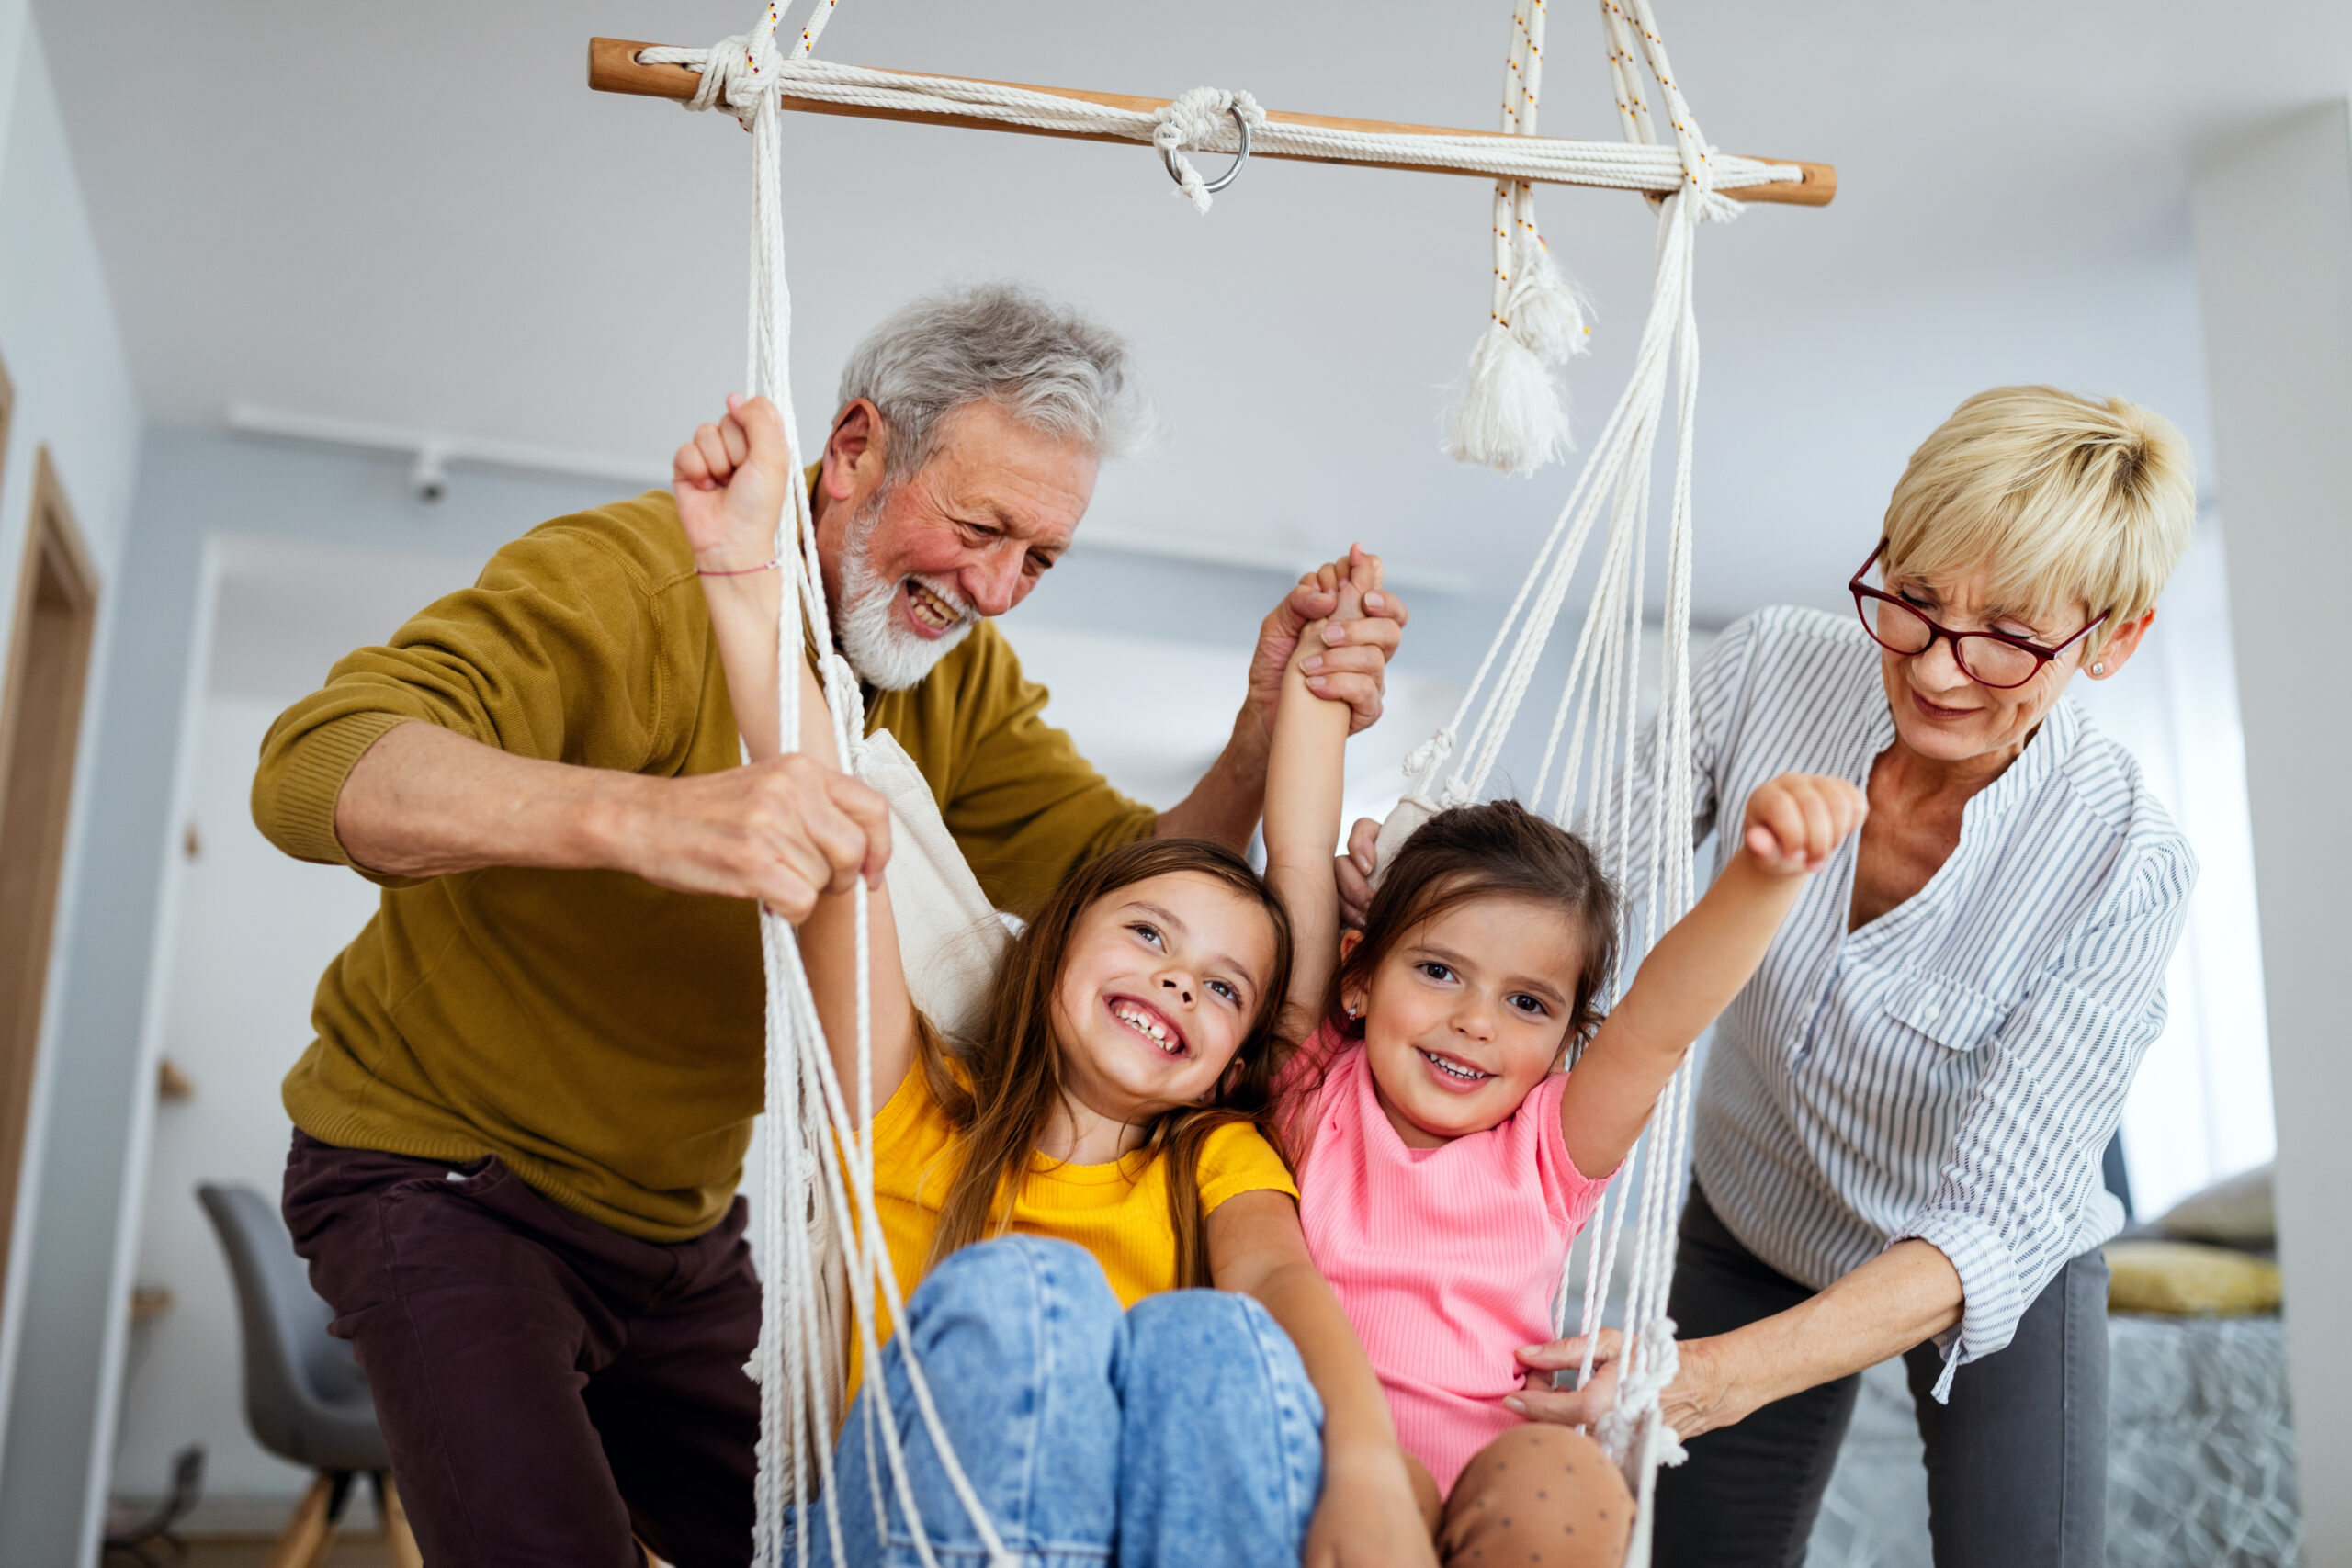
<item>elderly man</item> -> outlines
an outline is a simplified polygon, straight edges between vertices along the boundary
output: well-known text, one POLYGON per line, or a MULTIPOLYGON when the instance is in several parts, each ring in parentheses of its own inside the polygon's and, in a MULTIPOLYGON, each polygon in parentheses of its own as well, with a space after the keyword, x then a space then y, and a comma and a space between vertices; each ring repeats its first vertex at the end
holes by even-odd
MULTIPOLYGON (((327 971, 315 996, 315 1040, 284 1084, 295 1132, 284 1205, 297 1245, 368 1375, 403 1496, 427 1560, 438 1565, 557 1562, 635 1568, 633 1534, 680 1568, 749 1561, 757 1391, 743 1374, 759 1314, 736 1188, 762 1089, 762 1006, 755 898, 795 915, 857 873, 885 809, 870 790, 797 758, 743 767, 698 575, 773 568, 774 563, 696 560, 662 491, 547 523, 498 552, 474 586, 424 609, 384 647, 357 650, 271 729, 253 791, 255 821, 288 854, 356 868, 385 886, 379 913, 327 971)), ((1333 603, 1303 584, 1264 621, 1229 745, 1184 803, 1160 815, 1119 795, 1040 715, 1046 700, 989 620, 1021 603, 1069 545, 1103 457, 1119 450, 1136 419, 1124 345, 1105 330, 1017 290, 998 287, 922 300, 894 316, 854 353, 812 487, 820 555, 839 645, 865 682, 869 727, 889 728, 932 783, 945 822, 992 898, 1018 911, 1103 848, 1159 832, 1245 843, 1260 813, 1272 700, 1300 630, 1333 603)), ((1406 613, 1393 599, 1323 653, 1326 693, 1369 724, 1406 613)))

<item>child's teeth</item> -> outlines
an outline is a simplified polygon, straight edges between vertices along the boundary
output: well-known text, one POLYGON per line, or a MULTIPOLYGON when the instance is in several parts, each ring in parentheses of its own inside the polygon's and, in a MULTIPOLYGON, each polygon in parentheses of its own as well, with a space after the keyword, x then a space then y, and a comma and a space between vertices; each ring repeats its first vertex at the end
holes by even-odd
POLYGON ((1164 1027, 1140 1013, 1129 1010, 1115 1010, 1114 1015, 1166 1049, 1170 1045, 1169 1032, 1164 1027))

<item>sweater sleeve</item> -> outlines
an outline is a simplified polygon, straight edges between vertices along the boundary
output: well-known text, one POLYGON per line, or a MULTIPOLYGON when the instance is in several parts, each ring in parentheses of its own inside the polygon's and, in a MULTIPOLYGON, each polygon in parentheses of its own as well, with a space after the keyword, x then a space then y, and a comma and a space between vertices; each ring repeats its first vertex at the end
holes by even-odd
POLYGON ((953 794, 943 807, 945 822, 994 904, 1027 918, 1055 886, 1074 869, 1106 850, 1150 836, 1159 814, 1116 791, 1080 752, 1068 734, 1044 721, 1047 689, 1024 676, 1013 650, 1000 638, 991 638, 970 697, 968 748, 958 764, 953 794))
POLYGON ((254 822, 274 844, 299 860, 350 865, 334 829, 337 796, 359 757, 382 735, 404 722, 429 722, 517 756, 638 772, 653 757, 667 720, 685 725, 693 714, 671 712, 675 628, 666 626, 662 589, 669 577, 654 510, 633 502, 547 524, 497 551, 474 584, 426 606, 380 646, 359 649, 334 664, 324 685, 281 714, 265 739, 251 796, 254 822))

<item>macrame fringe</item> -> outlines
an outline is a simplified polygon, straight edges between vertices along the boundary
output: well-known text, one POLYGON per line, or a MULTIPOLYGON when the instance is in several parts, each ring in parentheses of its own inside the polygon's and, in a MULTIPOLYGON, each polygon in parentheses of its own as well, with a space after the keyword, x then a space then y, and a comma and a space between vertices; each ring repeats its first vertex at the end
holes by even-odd
POLYGON ((1555 460, 1571 448, 1567 407, 1555 380, 1536 354, 1498 320, 1482 335, 1472 355, 1462 391, 1446 416, 1442 449, 1453 459, 1521 478, 1555 460))
POLYGON ((1515 280, 1506 310, 1511 334, 1545 364, 1557 365, 1589 349, 1589 303, 1560 272, 1539 238, 1524 238, 1516 247, 1515 280))

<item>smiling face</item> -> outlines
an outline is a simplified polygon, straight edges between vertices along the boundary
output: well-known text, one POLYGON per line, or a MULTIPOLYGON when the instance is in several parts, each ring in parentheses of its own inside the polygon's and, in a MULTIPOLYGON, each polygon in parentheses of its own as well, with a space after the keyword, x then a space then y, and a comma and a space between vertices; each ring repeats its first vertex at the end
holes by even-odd
MULTIPOLYGON (((2020 686, 2001 690, 1974 682, 1959 667, 1948 639, 1938 638, 1922 653, 1906 656, 1881 648, 1882 676, 1900 742, 1922 757, 1944 764, 1979 761, 2004 764, 2017 755, 2081 665, 2092 638, 2075 642, 2020 686)), ((1988 630, 2023 638, 2044 647, 2056 647, 2081 630, 2093 614, 2085 604, 2029 606, 2004 603, 1990 591, 1991 572, 1978 571, 1962 577, 1889 573, 1883 590, 1917 607, 1925 615, 1955 631, 1988 630)), ((2120 665, 2120 636, 2101 660, 2120 665)))
POLYGON ((838 416, 820 481, 820 550, 845 652, 862 676, 887 690, 918 682, 981 617, 1001 615, 1022 601, 1064 551, 1091 499, 1098 468, 1095 454, 1080 443, 1058 440, 1025 427, 990 401, 966 405, 942 422, 931 456, 916 472, 895 480, 888 479, 878 415, 862 400, 838 416))
POLYGON ((1345 999, 1362 1011, 1369 1062, 1383 1108, 1408 1146, 1429 1147, 1502 1123, 1554 1067, 1565 1044, 1586 955, 1574 923, 1555 906, 1511 897, 1478 897, 1442 910, 1395 943, 1372 973, 1368 994, 1345 999))
POLYGON ((1066 947, 1052 1005, 1064 1092, 1087 1111, 1136 1128, 1170 1109, 1203 1101, 1214 1092, 1261 1011, 1276 960, 1276 934, 1262 904, 1204 873, 1174 872, 1130 883, 1096 900, 1078 917, 1066 947))

